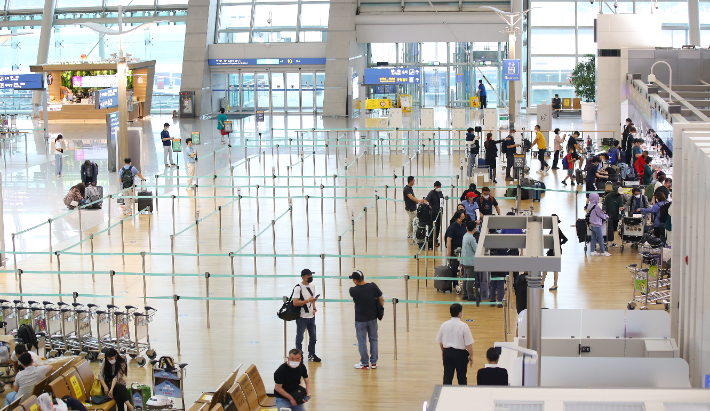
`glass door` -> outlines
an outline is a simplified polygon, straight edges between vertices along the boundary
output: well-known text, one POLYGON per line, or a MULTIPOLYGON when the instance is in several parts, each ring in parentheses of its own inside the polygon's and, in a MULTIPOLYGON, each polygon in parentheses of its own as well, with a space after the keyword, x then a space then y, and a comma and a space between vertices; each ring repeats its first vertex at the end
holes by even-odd
POLYGON ((270 88, 269 73, 256 73, 257 91, 257 108, 260 110, 270 110, 270 88))
POLYGON ((424 67, 424 106, 427 107, 443 106, 446 104, 447 82, 446 75, 447 71, 445 67, 438 68, 424 67))
POLYGON ((284 73, 286 77, 287 109, 288 111, 299 112, 300 110, 300 86, 299 73, 284 73))
POLYGON ((228 107, 225 108, 225 110, 230 111, 235 111, 239 110, 241 106, 240 97, 240 73, 234 74, 228 74, 228 84, 227 95, 228 107))
POLYGON ((324 90, 324 86, 325 72, 317 72, 315 78, 315 90, 316 104, 316 108, 318 112, 323 112, 324 90))
POLYGON ((242 97, 241 101, 242 103, 241 107, 249 111, 253 111, 255 107, 256 100, 255 73, 241 73, 241 89, 242 97))
POLYGON ((315 111, 315 98, 314 91, 315 93, 314 80, 314 73, 305 73, 301 72, 301 95, 302 111, 307 112, 315 111))
POLYGON ((285 111, 285 92, 284 73, 279 73, 271 72, 272 82, 272 87, 271 91, 272 95, 272 109, 275 111, 285 111))

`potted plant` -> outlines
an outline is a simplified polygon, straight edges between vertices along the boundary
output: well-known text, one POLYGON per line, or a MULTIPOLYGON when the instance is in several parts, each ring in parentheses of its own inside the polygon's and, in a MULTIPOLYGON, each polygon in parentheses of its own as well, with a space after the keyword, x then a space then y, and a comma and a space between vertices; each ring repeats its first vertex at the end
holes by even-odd
POLYGON ((595 61, 595 56, 592 54, 586 54, 582 59, 575 67, 570 76, 569 80, 575 90, 575 94, 584 100, 581 104, 582 112, 582 121, 595 121, 595 107, 594 103, 596 94, 595 61))

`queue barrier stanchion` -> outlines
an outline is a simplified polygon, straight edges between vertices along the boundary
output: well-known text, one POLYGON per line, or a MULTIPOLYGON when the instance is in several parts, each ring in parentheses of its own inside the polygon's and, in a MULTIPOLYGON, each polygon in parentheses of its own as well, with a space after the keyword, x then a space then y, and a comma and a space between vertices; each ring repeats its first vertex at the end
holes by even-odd
MULTIPOLYGON (((283 322, 283 327, 284 331, 283 334, 284 338, 283 339, 284 343, 283 348, 284 346, 283 356, 284 354, 284 359, 288 359, 287 350, 287 322, 285 319, 283 322)), ((288 301, 288 297, 284 296, 283 297, 283 303, 285 303, 288 301)))
POLYGON ((175 255, 174 251, 175 243, 175 236, 171 234, 170 238, 171 242, 171 258, 172 272, 173 276, 171 276, 172 280, 172 284, 175 284, 175 275, 174 277, 175 271, 175 255))
MULTIPOLYGON (((407 302, 405 307, 406 323, 406 332, 409 333, 409 303, 407 302)), ((405 300, 409 301, 408 290, 409 275, 405 274, 404 276, 405 288, 405 300)))
POLYGON ((342 236, 338 236, 338 256, 339 276, 339 286, 342 286, 342 236))
POLYGON ((256 254, 257 250, 256 245, 256 230, 254 227, 254 233, 252 241, 253 245, 254 253, 254 258, 253 260, 255 277, 254 278, 254 283, 256 286, 257 282, 257 259, 256 254))
POLYGON ((394 360, 397 360, 397 320, 396 307, 398 302, 398 298, 392 298, 393 308, 393 323, 394 345, 394 360))
POLYGON ((364 223, 365 227, 364 231, 365 245, 366 254, 368 250, 368 236, 367 232, 368 230, 368 226, 367 222, 368 220, 367 215, 368 215, 367 211, 367 207, 364 207, 363 211, 364 215, 364 223))
POLYGON ((323 301, 322 303, 325 308, 326 291, 325 280, 325 262, 324 264, 325 258, 325 254, 321 254, 320 256, 321 260, 322 284, 323 301))
POLYGON ((94 234, 90 234, 90 243, 91 257, 92 277, 92 282, 96 283, 95 282, 95 275, 93 272, 95 271, 94 252, 94 244, 93 240, 94 238, 94 234))
POLYGON ((210 329, 210 301, 209 294, 210 296, 209 287, 209 283, 210 273, 205 271, 206 289, 205 293, 206 299, 205 297, 206 305, 206 313, 207 329, 210 329))
MULTIPOLYGON (((417 283, 416 300, 419 301, 420 278, 420 265, 419 254, 415 254, 414 256, 416 263, 416 269, 417 283)), ((418 310, 419 306, 419 303, 416 303, 416 307, 418 310)))
POLYGON ((13 232, 11 236, 13 251, 13 258, 14 266, 16 269, 17 265, 16 252, 16 247, 15 238, 16 234, 14 233, 13 232))
POLYGON ((308 202, 309 196, 307 195, 305 195, 305 206, 306 216, 307 234, 307 238, 311 237, 310 236, 309 216, 309 211, 308 202))
POLYGON ((356 255, 355 248, 355 226, 354 211, 352 211, 351 214, 352 221, 351 223, 352 241, 352 245, 353 265, 353 270, 356 266, 356 262, 355 255, 356 255))
POLYGON ((79 229, 79 233, 80 249, 83 250, 83 234, 82 223, 81 212, 82 206, 80 205, 76 208, 78 209, 79 229))
POLYGON ((290 197, 289 199, 289 209, 290 221, 291 247, 291 251, 293 254, 294 250, 294 237, 293 220, 293 216, 292 201, 290 197))
POLYGON ((143 276, 142 274, 143 284, 143 290, 144 304, 147 304, 147 287, 146 280, 145 257, 145 253, 144 251, 140 253, 142 261, 142 268, 143 276))
POLYGON ((114 278, 116 274, 115 270, 110 270, 109 273, 110 280, 111 296, 111 304, 115 306, 115 289, 114 278))
POLYGON ((125 251, 124 232, 124 220, 122 219, 120 220, 121 234, 121 243, 122 263, 125 267, 125 251))
MULTIPOLYGON (((52 263, 52 251, 53 253, 52 246, 52 218, 48 218, 49 236, 49 261, 51 265, 52 263)), ((110 217, 110 211, 109 213, 109 219, 110 217)), ((110 221, 109 223, 109 228, 110 226, 110 221)))
POLYGON ((176 330, 176 339, 178 355, 178 357, 181 353, 180 337, 179 320, 178 301, 181 297, 178 295, 173 295, 174 307, 175 316, 176 330))
POLYGON ((272 242, 274 257, 274 267, 276 267, 276 252, 275 233, 275 220, 271 220, 272 234, 272 242))
POLYGON ((155 175, 156 187, 156 194, 155 205, 156 213, 158 210, 158 206, 159 200, 158 202, 159 194, 159 187, 158 185, 159 175, 155 175))
POLYGON ((257 183, 255 186, 256 195, 255 197, 256 207, 257 221, 259 221, 260 220, 259 215, 259 186, 257 183))
POLYGON ((196 246, 197 262, 198 268, 200 265, 200 254, 199 243, 200 245, 199 236, 199 219, 195 219, 196 237, 196 246))
MULTIPOLYGON (((22 276, 23 270, 19 269, 17 269, 16 272, 16 277, 18 278, 18 282, 19 292, 21 294, 23 293, 22 286, 22 276)), ((20 296, 20 300, 23 300, 22 296, 20 296)))
MULTIPOLYGON (((61 272, 61 268, 60 253, 58 250, 57 252, 55 252, 57 263, 57 278, 58 282, 59 294, 63 293, 62 292, 61 272)), ((62 301, 61 297, 60 296, 60 301, 62 301)))
POLYGON ((232 294, 233 302, 232 300, 233 306, 235 306, 236 300, 234 300, 235 296, 235 279, 234 258, 234 253, 230 251, 229 255, 230 259, 231 273, 231 284, 232 294))

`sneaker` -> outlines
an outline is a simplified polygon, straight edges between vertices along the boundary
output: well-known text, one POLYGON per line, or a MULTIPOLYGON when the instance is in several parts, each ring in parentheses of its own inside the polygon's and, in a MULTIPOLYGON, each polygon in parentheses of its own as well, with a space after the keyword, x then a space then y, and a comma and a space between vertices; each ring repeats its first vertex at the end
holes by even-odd
POLYGON ((571 184, 571 186, 575 186, 576 185, 574 181, 572 181, 571 184))
POLYGON ((377 364, 371 364, 370 367, 370 369, 377 369, 377 364))
POLYGON ((567 186, 567 183, 564 181, 560 182, 563 184, 561 185, 567 186))
POLYGON ((601 256, 608 257, 612 256, 611 255, 609 252, 605 252, 601 254, 601 256))
POLYGON ((600 256, 601 254, 599 252, 593 251, 589 254, 592 256, 600 256))
POLYGON ((546 173, 550 170, 550 166, 549 165, 544 168, 544 172, 546 173))
POLYGON ((545 170, 539 170, 536 172, 542 174, 544 171, 545 170))
POLYGON ((613 247, 617 247, 619 246, 615 243, 612 243, 611 246, 613 247))
POLYGON ((407 238, 408 239, 413 239, 413 236, 412 235, 408 235, 407 238))
POLYGON ((355 370, 356 369, 359 369, 366 370, 370 368, 369 365, 360 363, 358 363, 354 365, 355 370))
POLYGON ((308 360, 312 362, 321 362, 321 360, 317 355, 313 354, 312 354, 308 356, 308 360))

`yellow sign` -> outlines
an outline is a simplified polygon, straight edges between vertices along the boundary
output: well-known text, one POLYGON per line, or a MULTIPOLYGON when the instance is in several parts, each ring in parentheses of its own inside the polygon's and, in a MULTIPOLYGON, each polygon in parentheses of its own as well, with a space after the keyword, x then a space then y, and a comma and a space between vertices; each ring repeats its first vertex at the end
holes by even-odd
POLYGON ((471 97, 470 98, 470 107, 473 108, 480 108, 480 100, 478 96, 476 95, 471 97))
POLYGON ((30 411, 39 411, 39 408, 37 404, 34 404, 30 407, 30 411))
POLYGON ((371 110, 380 109, 384 109, 393 108, 393 104, 391 99, 367 99, 366 102, 365 108, 371 110))
POLYGON ((366 118, 366 127, 369 128, 383 128, 388 127, 388 118, 366 118))
POLYGON ((75 394, 75 398, 80 398, 82 395, 82 389, 80 385, 76 376, 71 376, 70 378, 70 382, 73 388, 75 394))

